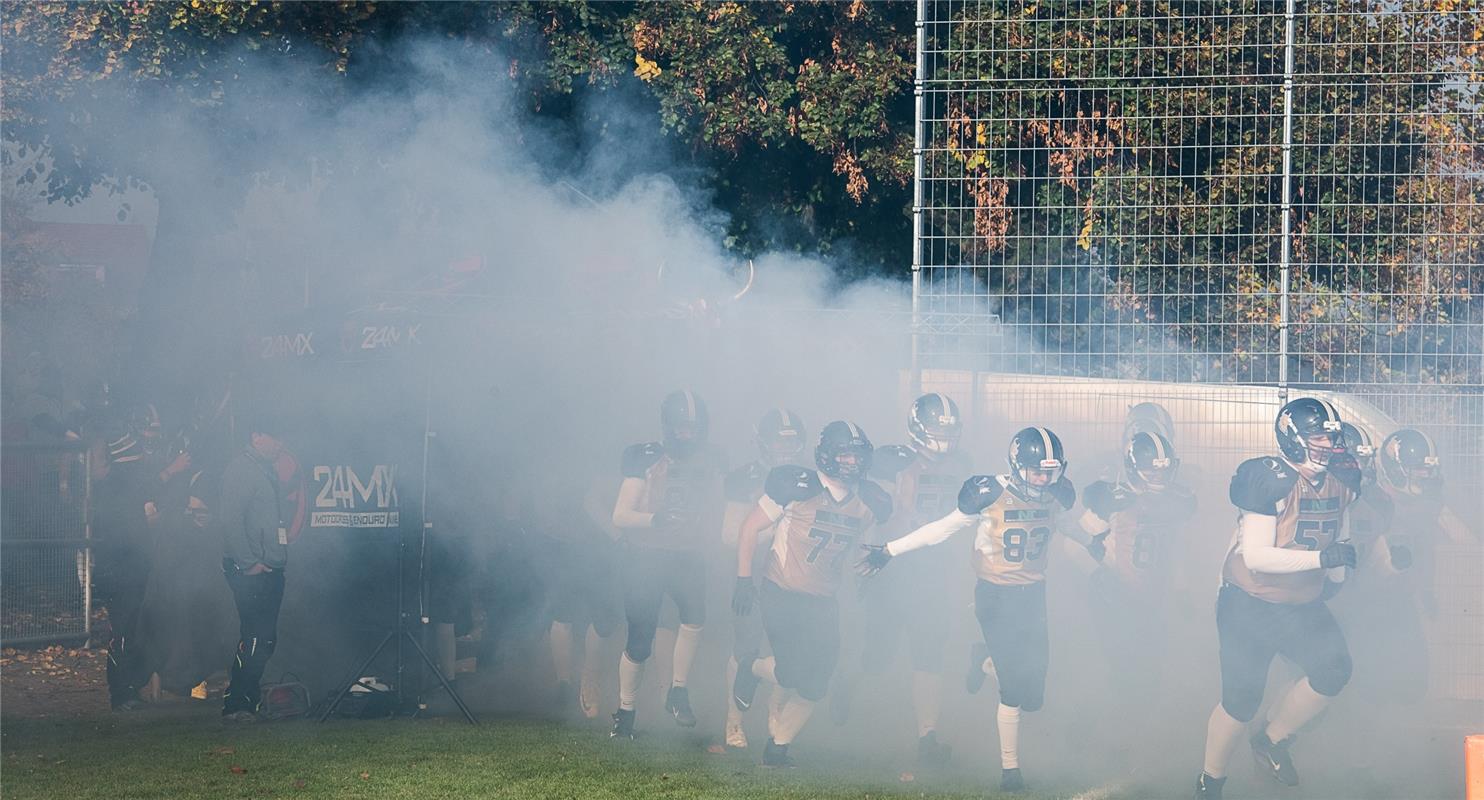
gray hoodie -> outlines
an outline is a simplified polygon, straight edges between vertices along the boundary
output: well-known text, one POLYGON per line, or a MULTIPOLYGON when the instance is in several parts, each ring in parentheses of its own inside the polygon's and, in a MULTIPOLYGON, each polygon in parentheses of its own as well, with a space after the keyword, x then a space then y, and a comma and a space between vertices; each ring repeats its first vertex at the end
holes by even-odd
POLYGON ((283 569, 287 560, 287 544, 280 539, 281 503, 274 467, 250 449, 239 452, 226 466, 221 480, 219 521, 223 543, 224 557, 231 559, 240 569, 247 569, 260 562, 273 569, 283 569))

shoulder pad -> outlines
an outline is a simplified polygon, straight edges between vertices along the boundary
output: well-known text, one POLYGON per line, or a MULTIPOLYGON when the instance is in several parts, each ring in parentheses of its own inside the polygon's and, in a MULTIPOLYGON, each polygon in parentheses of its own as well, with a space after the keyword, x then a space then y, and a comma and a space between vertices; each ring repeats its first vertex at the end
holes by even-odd
POLYGON ((1362 490, 1363 476, 1354 460, 1349 458, 1339 464, 1330 466, 1329 472, 1347 488, 1358 497, 1362 490))
POLYGON ((1063 475, 1056 483, 1051 485, 1047 491, 1065 510, 1071 509, 1076 502, 1076 492, 1074 484, 1063 475))
POLYGON ((1296 469, 1279 459, 1271 457, 1259 457, 1243 462, 1238 468, 1230 484, 1229 495, 1231 502, 1241 510, 1267 515, 1278 515, 1277 503, 1288 496, 1299 477, 1296 469))
POLYGON ((883 524, 889 520, 893 511, 893 506, 891 497, 882 487, 870 480, 862 480, 857 491, 862 501, 871 511, 877 525, 883 524))
POLYGON ((764 485, 764 493, 781 507, 790 503, 810 498, 822 491, 823 487, 815 471, 797 466, 781 466, 773 469, 767 475, 764 485))
POLYGON ((918 457, 917 453, 909 447, 900 445, 888 445, 876 449, 872 458, 870 477, 874 479, 885 480, 894 480, 901 471, 912 464, 918 457))
POLYGON ((1127 488, 1106 480, 1099 480, 1089 485, 1083 494, 1083 502, 1087 509, 1105 520, 1110 519, 1113 514, 1128 508, 1134 503, 1135 497, 1127 488))
POLYGON ((749 503, 755 501, 757 494, 761 491, 768 472, 759 462, 754 461, 741 466, 729 472, 725 477, 724 484, 726 499, 734 502, 749 503))
POLYGON ((631 477, 644 478, 647 472, 664 454, 664 447, 658 441, 632 445, 624 450, 622 461, 622 473, 625 478, 631 477))
POLYGON ((958 503, 958 510, 964 514, 973 515, 978 514, 998 500, 1003 492, 1003 487, 995 475, 975 475, 965 481, 959 494, 958 503))

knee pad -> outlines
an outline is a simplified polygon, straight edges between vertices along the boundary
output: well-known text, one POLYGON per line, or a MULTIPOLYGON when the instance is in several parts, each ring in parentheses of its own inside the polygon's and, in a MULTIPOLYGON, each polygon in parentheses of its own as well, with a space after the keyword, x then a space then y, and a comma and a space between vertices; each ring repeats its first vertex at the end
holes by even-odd
POLYGON ((257 638, 240 640, 238 650, 238 662, 244 668, 260 669, 264 667, 276 648, 276 640, 257 638))
POLYGON ((1261 704, 1262 697, 1261 692, 1239 692, 1223 690, 1221 705, 1223 709, 1230 717, 1244 724, 1250 722, 1255 716, 1261 704))
POLYGON ((1311 687, 1317 693, 1329 697, 1333 697, 1339 694, 1348 683, 1351 677, 1353 668, 1352 661, 1348 653, 1343 653, 1325 662, 1321 667, 1317 668, 1307 676, 1311 687))
POLYGON ((1038 694, 1033 697, 1024 699, 1019 706, 1022 711, 1027 713, 1037 711, 1042 707, 1044 700, 1044 693, 1038 694))
POLYGON ((813 702, 820 702, 827 696, 828 690, 828 679, 820 681, 813 681, 802 684, 796 689, 799 696, 804 699, 813 702))
POLYGON ((653 639, 652 634, 649 638, 636 641, 634 636, 631 635, 626 645, 625 651, 629 659, 636 663, 644 663, 649 659, 652 653, 653 639))

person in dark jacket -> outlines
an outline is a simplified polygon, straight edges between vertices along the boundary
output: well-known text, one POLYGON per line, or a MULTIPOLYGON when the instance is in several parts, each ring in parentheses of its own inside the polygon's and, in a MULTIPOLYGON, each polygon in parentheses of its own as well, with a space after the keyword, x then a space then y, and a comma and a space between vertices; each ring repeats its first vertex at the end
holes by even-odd
POLYGON ((224 698, 223 718, 235 722, 255 721, 261 703, 260 686, 262 676, 276 645, 278 618, 284 592, 284 573, 288 552, 288 530, 274 462, 284 450, 284 444, 273 434, 274 427, 263 420, 247 420, 248 446, 229 461, 221 477, 219 522, 223 545, 223 569, 238 611, 240 638, 231 668, 230 682, 224 698))

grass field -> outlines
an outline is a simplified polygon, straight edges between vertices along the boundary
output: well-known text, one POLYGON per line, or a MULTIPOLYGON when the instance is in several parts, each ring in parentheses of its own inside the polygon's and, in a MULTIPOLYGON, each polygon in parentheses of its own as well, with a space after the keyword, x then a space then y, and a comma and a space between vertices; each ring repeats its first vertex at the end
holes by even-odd
MULTIPOLYGON (((457 719, 297 722, 225 728, 209 708, 141 714, 42 720, 7 717, 0 724, 4 755, 0 778, 5 798, 195 798, 280 797, 391 798, 428 797, 570 798, 769 798, 984 797, 986 792, 962 775, 905 783, 887 767, 816 749, 798 753, 808 760, 798 769, 781 771, 758 768, 755 753, 709 754, 700 735, 671 729, 626 743, 609 742, 599 728, 527 719, 491 719, 474 728, 457 719)), ((1055 795, 1021 794, 1035 799, 1055 795)))

